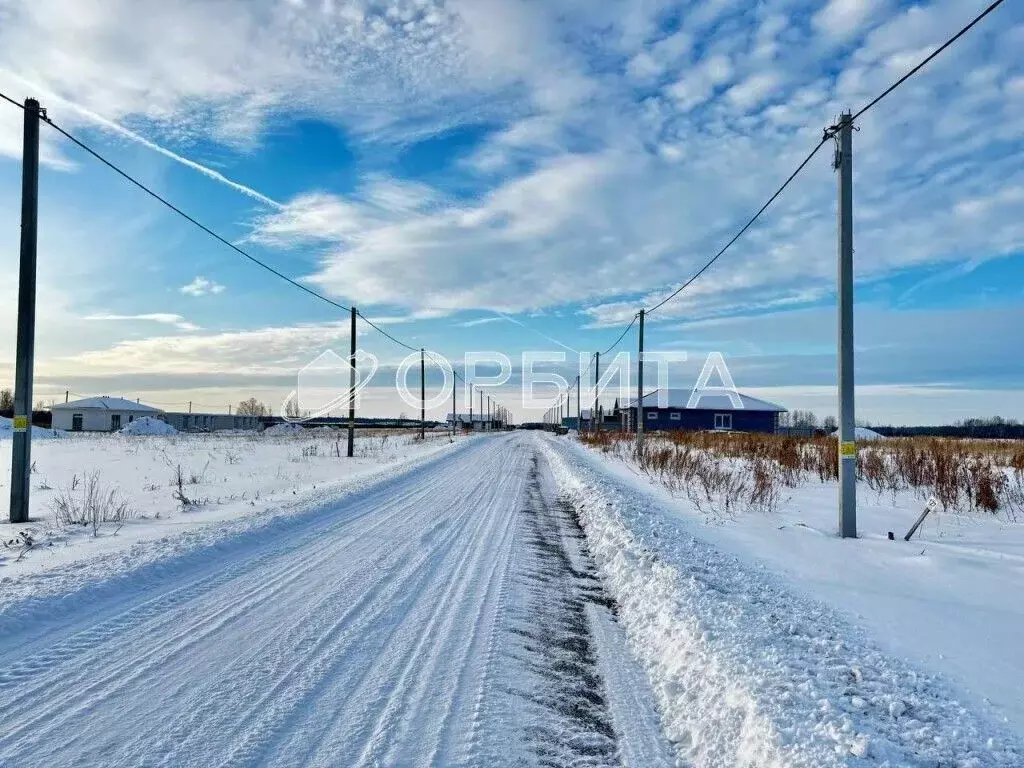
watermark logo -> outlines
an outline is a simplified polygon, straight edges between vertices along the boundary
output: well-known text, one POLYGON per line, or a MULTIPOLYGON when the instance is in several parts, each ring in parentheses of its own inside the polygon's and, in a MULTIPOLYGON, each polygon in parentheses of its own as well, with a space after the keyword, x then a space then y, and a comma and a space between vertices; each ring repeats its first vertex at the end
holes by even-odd
MULTIPOLYGON (((636 358, 626 351, 600 360, 581 352, 577 361, 568 361, 565 351, 523 351, 519 369, 520 406, 526 411, 544 409, 567 403, 578 382, 579 405, 588 407, 612 396, 623 410, 636 407, 636 358)), ((432 351, 410 353, 395 368, 394 386, 400 400, 415 411, 434 410, 451 405, 458 378, 464 383, 461 401, 472 410, 474 394, 506 390, 516 371, 509 356, 492 350, 465 353, 461 376, 448 359, 432 351), (420 366, 433 377, 439 369, 443 377, 440 387, 435 379, 428 388, 420 376, 420 366)), ((298 372, 296 386, 282 402, 281 414, 286 420, 299 422, 330 416, 344 416, 354 396, 358 405, 359 393, 370 386, 381 367, 377 357, 360 349, 356 353, 356 379, 354 387, 351 382, 352 369, 348 358, 327 349, 298 372)), ((721 352, 709 352, 694 387, 672 389, 670 365, 688 362, 686 351, 647 350, 643 356, 644 378, 643 405, 648 408, 700 408, 702 397, 728 397, 731 410, 746 408, 721 352), (719 378, 721 385, 711 385, 712 376, 719 378), (688 398, 683 405, 679 392, 688 398)))
POLYGON ((335 411, 347 409, 354 396, 358 405, 358 394, 370 384, 379 368, 377 356, 360 349, 356 351, 356 383, 354 389, 351 385, 352 368, 349 360, 340 356, 331 350, 327 350, 298 371, 296 388, 290 392, 282 404, 281 413, 286 420, 298 422, 324 417, 335 411))

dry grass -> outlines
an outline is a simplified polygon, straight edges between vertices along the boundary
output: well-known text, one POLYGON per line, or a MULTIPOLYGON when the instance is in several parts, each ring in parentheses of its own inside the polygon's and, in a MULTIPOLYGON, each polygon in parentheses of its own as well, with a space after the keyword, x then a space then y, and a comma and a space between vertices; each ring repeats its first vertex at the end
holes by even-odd
POLYGON ((118 530, 127 521, 135 516, 135 510, 116 488, 103 488, 98 471, 86 475, 81 483, 76 476, 69 485, 60 489, 51 504, 57 526, 91 526, 93 535, 98 535, 99 526, 104 523, 115 523, 118 530))
MULTIPOLYGON (((806 438, 750 433, 706 432, 675 432, 650 434, 638 452, 633 436, 614 432, 580 436, 583 442, 599 450, 633 462, 643 471, 676 492, 684 494, 703 511, 730 514, 743 509, 775 510, 786 488, 792 488, 816 480, 821 483, 838 481, 838 444, 833 437, 806 438)), ((1024 443, 1000 440, 973 440, 915 437, 863 443, 858 446, 857 479, 879 495, 910 491, 923 498, 935 495, 945 511, 994 513, 1001 512, 1013 521, 1024 518, 1024 443)))

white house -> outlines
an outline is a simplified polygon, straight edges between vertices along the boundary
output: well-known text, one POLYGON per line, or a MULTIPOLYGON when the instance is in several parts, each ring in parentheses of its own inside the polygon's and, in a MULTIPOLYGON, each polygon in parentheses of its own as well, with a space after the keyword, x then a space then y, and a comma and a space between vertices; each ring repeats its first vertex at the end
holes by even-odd
POLYGON ((121 398, 104 396, 87 398, 66 403, 54 404, 52 408, 52 428, 69 431, 117 431, 129 423, 144 416, 155 416, 163 412, 159 409, 121 398))

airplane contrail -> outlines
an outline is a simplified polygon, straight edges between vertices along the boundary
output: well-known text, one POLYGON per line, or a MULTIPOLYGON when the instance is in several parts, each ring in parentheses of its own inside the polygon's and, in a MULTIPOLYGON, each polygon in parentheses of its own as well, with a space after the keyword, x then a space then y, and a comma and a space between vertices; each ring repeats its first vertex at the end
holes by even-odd
POLYGON ((192 169, 249 197, 278 210, 284 210, 284 205, 252 188, 228 178, 221 173, 157 144, 112 120, 106 118, 81 105, 67 99, 13 72, 0 67, 0 72, 18 80, 28 87, 38 92, 48 101, 56 101, 75 111, 87 119, 127 138, 180 164, 192 169))

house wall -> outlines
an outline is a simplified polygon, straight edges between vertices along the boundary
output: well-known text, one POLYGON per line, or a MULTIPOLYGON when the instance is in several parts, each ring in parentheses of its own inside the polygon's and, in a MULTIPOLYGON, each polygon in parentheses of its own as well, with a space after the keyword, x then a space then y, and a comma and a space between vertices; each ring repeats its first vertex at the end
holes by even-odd
POLYGON ((170 412, 159 415, 161 419, 179 431, 198 431, 245 430, 258 429, 262 422, 261 417, 220 414, 194 414, 170 412))
POLYGON ((124 411, 98 408, 67 409, 61 408, 52 411, 52 424, 54 429, 72 431, 73 415, 82 414, 82 431, 111 431, 112 417, 120 414, 122 428, 132 420, 148 414, 142 412, 134 411, 124 411))
POLYGON ((777 414, 772 411, 757 411, 745 409, 720 411, 676 408, 644 408, 644 426, 646 430, 715 430, 715 415, 719 413, 732 413, 732 430, 739 431, 771 433, 775 432, 777 414), (675 420, 670 416, 674 413, 679 414, 679 419, 675 420))

